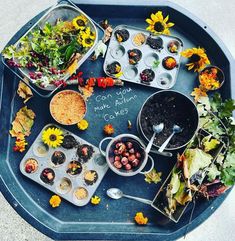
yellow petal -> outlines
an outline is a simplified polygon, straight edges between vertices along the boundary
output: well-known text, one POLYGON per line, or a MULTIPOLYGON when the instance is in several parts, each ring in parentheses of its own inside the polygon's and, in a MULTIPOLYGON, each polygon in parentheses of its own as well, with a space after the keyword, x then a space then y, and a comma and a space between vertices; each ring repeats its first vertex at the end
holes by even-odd
POLYGON ((152 13, 151 15, 151 19, 155 22, 159 21, 158 20, 157 16, 152 13))
POLYGON ((147 18, 145 21, 149 24, 154 24, 154 23, 151 19, 147 18))
POLYGON ((164 20, 164 21, 166 24, 169 19, 169 15, 167 15, 167 16, 164 20))
POLYGON ((162 23, 163 19, 162 11, 158 11, 156 14, 156 15, 158 19, 158 21, 159 19, 162 23))
POLYGON ((174 23, 170 22, 168 23, 167 24, 168 29, 169 28, 175 25, 174 23))

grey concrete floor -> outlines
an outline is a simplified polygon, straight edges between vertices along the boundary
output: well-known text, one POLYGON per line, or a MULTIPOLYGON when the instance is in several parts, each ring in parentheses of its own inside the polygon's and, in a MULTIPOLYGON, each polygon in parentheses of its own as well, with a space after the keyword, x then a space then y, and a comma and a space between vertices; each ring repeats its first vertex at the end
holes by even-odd
MULTIPOLYGON (((235 0, 212 0, 208 1, 200 0, 172 0, 172 1, 184 7, 201 19, 210 27, 215 31, 217 35, 221 38, 230 50, 233 56, 235 57, 235 0)), ((8 0, 6 1, 0 0, 0 51, 2 49, 10 38, 22 26, 35 15, 56 2, 53 0, 8 0)), ((235 190, 233 190, 224 202, 212 216, 207 219, 204 223, 187 235, 186 240, 189 241, 229 241, 235 240, 235 234, 234 230, 235 224, 235 210, 234 206, 235 200, 235 190)), ((40 233, 21 218, 7 202, 0 193, 0 241, 32 241, 49 241, 51 239, 40 233)))

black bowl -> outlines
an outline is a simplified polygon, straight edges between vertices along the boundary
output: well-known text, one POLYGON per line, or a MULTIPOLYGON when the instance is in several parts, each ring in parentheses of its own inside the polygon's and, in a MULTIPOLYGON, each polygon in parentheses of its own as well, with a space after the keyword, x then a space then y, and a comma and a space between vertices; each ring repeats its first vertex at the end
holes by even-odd
POLYGON ((198 127, 199 117, 197 109, 195 105, 188 97, 181 93, 176 91, 170 90, 164 90, 153 94, 145 101, 140 111, 138 121, 139 128, 144 138, 148 141, 150 140, 153 134, 153 130, 152 126, 156 124, 164 123, 164 128, 162 132, 156 135, 154 142, 154 146, 159 148, 165 140, 169 137, 172 132, 173 125, 176 124, 180 126, 183 130, 181 133, 175 134, 167 146, 166 150, 175 150, 181 148, 187 144, 193 137, 198 127))

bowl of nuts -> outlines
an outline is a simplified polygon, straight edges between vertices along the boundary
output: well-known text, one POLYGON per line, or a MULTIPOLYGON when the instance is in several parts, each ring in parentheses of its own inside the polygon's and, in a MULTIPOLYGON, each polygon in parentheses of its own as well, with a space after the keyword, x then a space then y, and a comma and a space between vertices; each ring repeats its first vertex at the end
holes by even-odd
POLYGON ((133 176, 139 173, 141 174, 145 174, 149 172, 153 169, 154 165, 153 158, 145 152, 146 147, 142 141, 136 136, 131 134, 121 134, 114 138, 110 137, 105 138, 100 142, 99 147, 101 154, 105 156, 107 163, 112 171, 119 175, 124 176, 133 176), (146 165, 148 160, 152 161, 151 162, 151 168, 147 171, 142 171, 146 165), (105 151, 103 151, 102 146, 105 141, 109 141, 105 151))

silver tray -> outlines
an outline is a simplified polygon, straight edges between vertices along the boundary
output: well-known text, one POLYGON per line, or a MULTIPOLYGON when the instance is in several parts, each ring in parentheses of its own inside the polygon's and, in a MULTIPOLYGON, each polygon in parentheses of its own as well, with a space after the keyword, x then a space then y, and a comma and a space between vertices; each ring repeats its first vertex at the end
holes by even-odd
POLYGON ((120 79, 134 83, 150 86, 155 88, 164 89, 169 89, 173 87, 176 82, 177 77, 181 59, 180 52, 182 51, 183 45, 182 40, 177 37, 165 35, 152 36, 149 31, 131 26, 123 25, 118 25, 113 31, 107 51, 103 67, 105 73, 109 76, 114 76, 107 71, 107 66, 112 63, 116 61, 120 63, 121 67, 121 76, 119 76, 120 79), (145 37, 146 41, 148 37, 155 38, 161 38, 163 42, 162 49, 159 50, 151 48, 145 41, 141 46, 138 46, 133 43, 133 38, 137 33, 142 33, 145 37), (141 51, 142 55, 141 59, 138 63, 134 65, 129 63, 128 51, 133 49, 137 49, 141 51), (152 82, 145 83, 140 80, 140 73, 145 69, 150 69, 154 71, 155 76, 152 82), (167 57, 173 57, 177 63, 177 67, 173 68, 172 70, 168 70, 162 66, 162 60, 167 57), (118 30, 122 30, 125 29, 129 32, 129 37, 126 41, 122 42, 118 42, 114 33, 118 30), (168 49, 168 45, 171 41, 176 42, 178 46, 178 49, 177 53, 171 53, 168 49), (154 61, 159 61, 159 66, 154 68, 154 61))
MULTIPOLYGON (((34 30, 39 27, 41 27, 41 28, 48 22, 53 25, 54 25, 57 19, 59 18, 63 20, 64 21, 70 21, 75 17, 79 15, 84 15, 88 20, 88 25, 95 34, 96 36, 93 46, 85 53, 79 61, 77 67, 77 69, 81 66, 84 61, 89 57, 94 50, 98 41, 98 31, 92 19, 88 16, 79 8, 71 3, 73 5, 65 4, 58 4, 50 8, 32 27, 14 44, 18 49, 20 45, 20 39, 28 35, 34 30)), ((30 72, 28 68, 19 68, 19 72, 21 73, 23 77, 27 77, 30 81, 30 82, 34 84, 34 82, 29 76, 29 72, 30 72)), ((45 88, 43 88, 38 85, 35 85, 39 88, 45 90, 51 91, 57 88, 57 87, 53 85, 49 85, 45 88)), ((64 75, 63 80, 67 80, 70 76, 71 75, 68 74, 64 75)))
POLYGON ((77 206, 83 206, 87 204, 94 193, 98 187, 108 169, 106 161, 100 153, 98 148, 92 145, 86 141, 66 130, 54 124, 47 124, 42 130, 28 151, 23 158, 20 163, 20 170, 23 175, 62 197, 63 198, 77 206), (81 173, 73 176, 66 172, 69 162, 75 160, 80 160, 76 153, 77 148, 70 149, 66 149, 61 146, 56 148, 51 148, 47 146, 48 150, 45 154, 42 154, 37 151, 39 145, 43 145, 41 137, 43 131, 50 126, 56 127, 62 130, 64 135, 68 134, 73 136, 79 144, 79 146, 84 144, 88 145, 92 147, 94 151, 90 159, 86 162, 80 161, 82 168, 81 173), (55 151, 60 151, 64 153, 66 158, 65 162, 63 164, 55 166, 50 159, 55 151), (55 175, 53 182, 49 183, 45 183, 40 177, 41 173, 45 168, 49 168, 54 171, 55 175), (36 159, 38 163, 38 167, 36 171, 28 174, 25 170, 25 162, 30 158, 36 159), (87 184, 84 179, 84 173, 89 170, 96 170, 98 178, 93 184, 87 184), (87 197, 83 199, 77 199, 74 193, 79 186, 86 189, 88 193, 87 197), (71 181, 71 188, 66 191, 60 188, 60 183, 63 178, 71 181))

